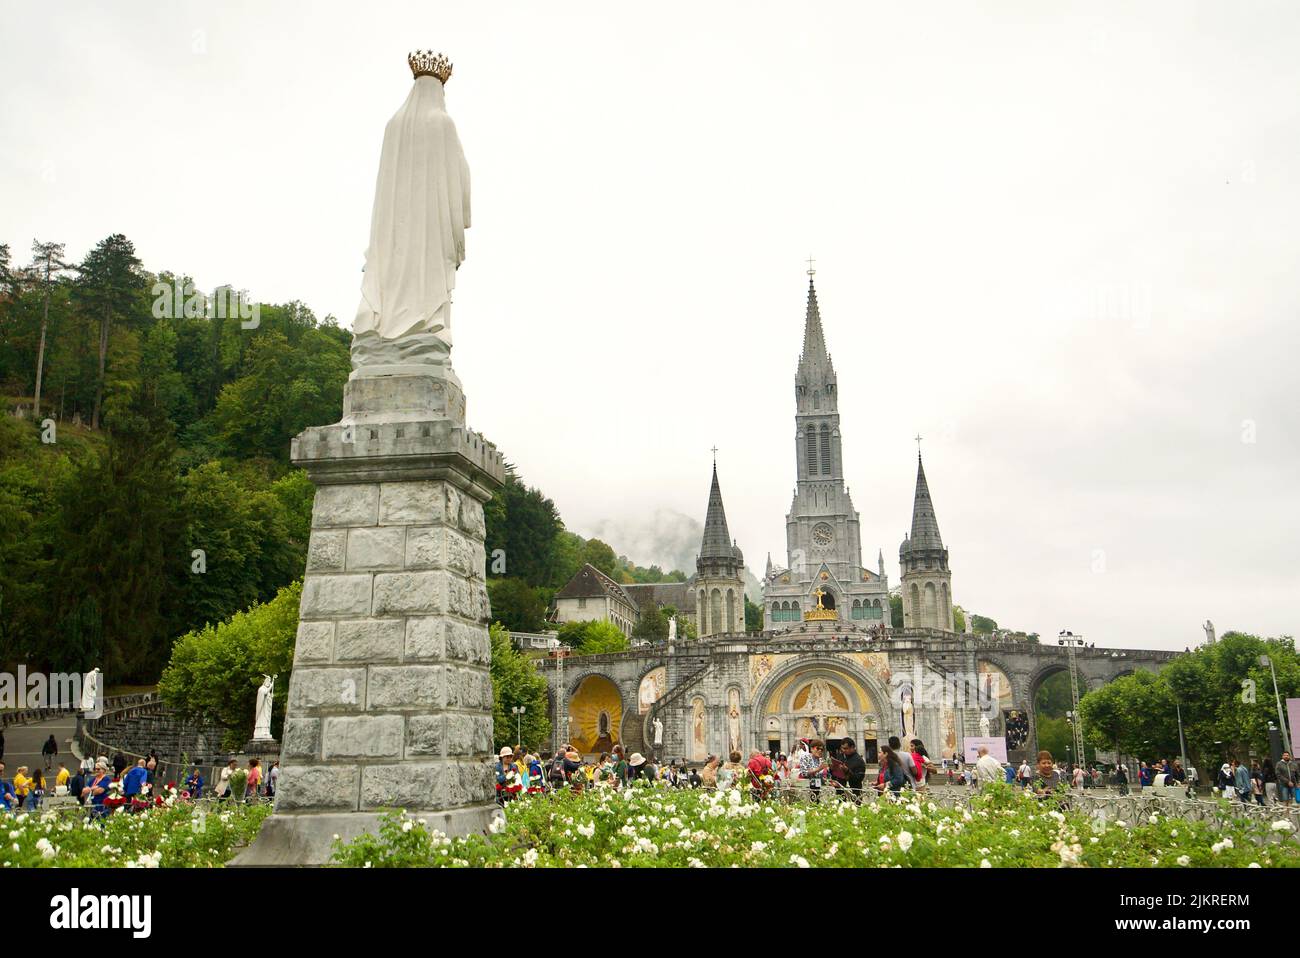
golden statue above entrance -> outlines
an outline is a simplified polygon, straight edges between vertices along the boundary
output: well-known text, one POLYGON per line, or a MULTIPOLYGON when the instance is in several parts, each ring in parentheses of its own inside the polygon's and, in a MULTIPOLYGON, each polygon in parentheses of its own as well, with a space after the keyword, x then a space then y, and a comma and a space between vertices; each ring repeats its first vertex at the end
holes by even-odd
POLYGON ((811 593, 816 600, 816 607, 805 612, 804 617, 805 621, 834 621, 838 619, 838 613, 832 608, 824 608, 823 599, 828 593, 819 587, 811 593))

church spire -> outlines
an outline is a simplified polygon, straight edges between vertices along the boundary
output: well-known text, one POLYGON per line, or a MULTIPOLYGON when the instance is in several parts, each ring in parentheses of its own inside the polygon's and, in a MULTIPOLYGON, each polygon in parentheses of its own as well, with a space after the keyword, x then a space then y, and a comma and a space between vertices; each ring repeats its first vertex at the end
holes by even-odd
POLYGON ((799 380, 808 381, 814 371, 827 370, 833 378, 833 369, 824 336, 814 282, 810 270, 803 347, 799 363, 799 380))
POLYGON ((910 537, 910 546, 912 550, 925 549, 943 550, 943 546, 920 452, 918 449, 918 469, 914 501, 913 516, 910 537))
POLYGON ((715 461, 700 554, 700 559, 715 558, 731 558, 733 554, 733 543, 728 530, 715 461))

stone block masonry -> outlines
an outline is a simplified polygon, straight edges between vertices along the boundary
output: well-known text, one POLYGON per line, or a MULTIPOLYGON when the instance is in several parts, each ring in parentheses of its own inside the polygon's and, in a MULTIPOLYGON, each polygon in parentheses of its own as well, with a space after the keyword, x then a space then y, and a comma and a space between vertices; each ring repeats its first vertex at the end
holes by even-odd
POLYGON ((426 818, 431 826, 453 835, 486 829, 495 812, 492 764, 492 706, 483 506, 504 479, 503 462, 496 448, 461 425, 464 403, 455 380, 395 375, 382 381, 353 379, 346 390, 343 422, 307 431, 294 440, 292 456, 317 486, 281 753, 281 774, 275 809, 258 839, 234 864, 324 864, 329 858, 331 838, 376 831, 382 810, 402 808, 426 818))

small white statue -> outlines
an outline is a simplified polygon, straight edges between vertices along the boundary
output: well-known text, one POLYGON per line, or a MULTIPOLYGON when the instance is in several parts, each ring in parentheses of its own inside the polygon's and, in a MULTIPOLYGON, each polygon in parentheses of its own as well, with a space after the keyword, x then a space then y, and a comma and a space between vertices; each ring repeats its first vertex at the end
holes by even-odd
POLYGON ((987 739, 990 735, 990 721, 988 715, 980 715, 979 722, 980 736, 987 739))
POLYGON ((272 697, 276 675, 264 675, 264 680, 257 693, 253 739, 257 741, 267 741, 272 740, 271 727, 272 697))
POLYGON ((85 713, 87 718, 98 718, 100 713, 100 691, 102 684, 101 678, 102 674, 98 668, 94 668, 84 676, 81 695, 80 710, 85 713))
POLYGON ((676 616, 669 617, 668 628, 668 641, 670 644, 675 641, 677 633, 677 621, 676 616))
POLYGON ((1215 644, 1216 640, 1215 628, 1212 622, 1213 621, 1207 620, 1203 626, 1206 636, 1206 642, 1211 645, 1215 644))
POLYGON ((652 722, 654 743, 656 747, 662 746, 663 740, 663 733, 664 725, 657 715, 652 722))

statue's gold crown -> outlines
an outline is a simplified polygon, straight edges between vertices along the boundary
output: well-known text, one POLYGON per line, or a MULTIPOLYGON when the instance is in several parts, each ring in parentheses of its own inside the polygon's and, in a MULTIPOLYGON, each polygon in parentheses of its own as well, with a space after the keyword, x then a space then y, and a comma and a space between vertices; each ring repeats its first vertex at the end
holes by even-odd
POLYGON ((426 75, 436 77, 444 84, 448 81, 452 73, 453 65, 447 58, 440 53, 436 54, 431 51, 418 51, 408 54, 408 63, 415 78, 426 75))

